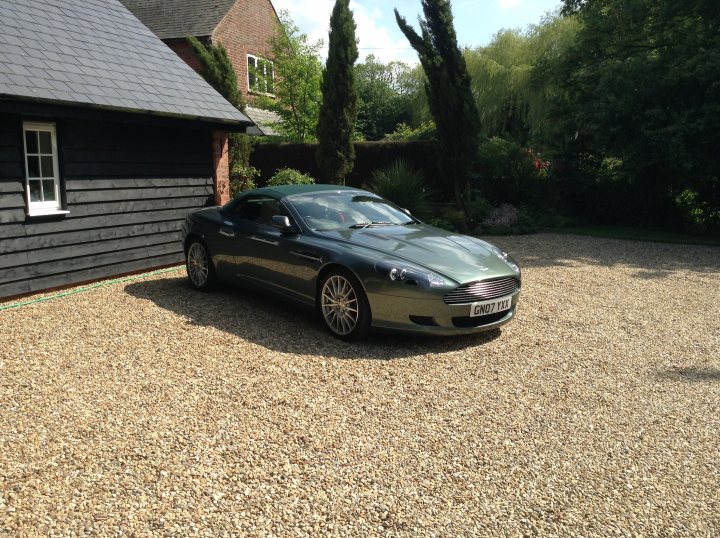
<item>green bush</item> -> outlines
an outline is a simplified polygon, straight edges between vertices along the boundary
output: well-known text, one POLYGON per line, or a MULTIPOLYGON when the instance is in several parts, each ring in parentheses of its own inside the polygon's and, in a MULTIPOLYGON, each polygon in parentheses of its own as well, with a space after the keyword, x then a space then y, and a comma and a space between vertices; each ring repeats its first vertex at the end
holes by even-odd
POLYGON ((289 168, 284 168, 278 170, 268 181, 267 186, 291 185, 312 184, 316 183, 312 177, 297 170, 289 168))
POLYGON ((451 222, 441 217, 432 217, 425 222, 432 226, 443 229, 453 232, 457 232, 458 230, 451 222))
POLYGON ((414 128, 404 123, 400 123, 394 132, 387 134, 384 138, 385 141, 423 141, 434 140, 436 137, 436 127, 434 121, 429 121, 422 124, 418 127, 414 128))
POLYGON ((465 208, 469 228, 472 229, 481 224, 485 220, 487 219, 493 210, 493 207, 488 200, 475 194, 467 204, 465 208))
POLYGON ((231 197, 235 197, 242 192, 256 187, 256 178, 260 176, 260 171, 249 164, 250 157, 255 141, 251 136, 241 133, 233 133, 229 135, 229 156, 230 178, 230 191, 231 197))
POLYGON ((233 198, 242 192, 256 188, 255 178, 259 176, 260 172, 255 168, 251 166, 242 166, 237 164, 232 167, 230 177, 230 193, 233 198))
POLYGON ((695 233, 707 233, 716 234, 720 233, 720 179, 713 178, 704 185, 704 189, 687 188, 676 197, 675 201, 685 222, 685 228, 689 231, 695 233))
POLYGON ((497 137, 493 137, 481 143, 478 152, 480 167, 477 187, 481 190, 482 194, 494 204, 510 203, 517 205, 523 204, 537 206, 542 205, 543 194, 545 185, 544 179, 548 174, 549 163, 539 158, 536 153, 512 141, 497 137))
POLYGON ((423 175, 402 159, 397 159, 386 167, 374 171, 368 187, 375 193, 389 200, 400 207, 405 209, 419 218, 423 218, 429 214, 428 191, 424 183, 423 175))
POLYGON ((250 159, 254 146, 257 142, 257 138, 243 133, 231 133, 229 136, 229 163, 231 170, 236 167, 247 167, 250 163, 250 159))

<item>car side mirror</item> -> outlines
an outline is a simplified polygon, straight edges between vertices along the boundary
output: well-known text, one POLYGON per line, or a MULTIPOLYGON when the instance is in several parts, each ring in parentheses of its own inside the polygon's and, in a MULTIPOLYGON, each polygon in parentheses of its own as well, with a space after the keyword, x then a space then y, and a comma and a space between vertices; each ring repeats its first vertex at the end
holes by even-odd
POLYGON ((272 222, 274 226, 279 228, 285 231, 292 230, 292 226, 290 220, 287 216, 276 215, 272 217, 272 222))

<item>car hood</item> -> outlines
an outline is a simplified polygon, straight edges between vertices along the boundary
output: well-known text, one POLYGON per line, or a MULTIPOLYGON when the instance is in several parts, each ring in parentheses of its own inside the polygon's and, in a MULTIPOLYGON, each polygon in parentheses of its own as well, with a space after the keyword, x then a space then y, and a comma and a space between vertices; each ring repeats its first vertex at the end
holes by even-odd
POLYGON ((515 271, 493 251, 493 246, 487 242, 471 237, 450 232, 424 224, 414 224, 403 226, 379 226, 360 229, 347 229, 315 232, 325 237, 358 245, 371 249, 383 254, 377 260, 384 259, 405 260, 425 267, 461 283, 500 276, 516 275, 515 271))

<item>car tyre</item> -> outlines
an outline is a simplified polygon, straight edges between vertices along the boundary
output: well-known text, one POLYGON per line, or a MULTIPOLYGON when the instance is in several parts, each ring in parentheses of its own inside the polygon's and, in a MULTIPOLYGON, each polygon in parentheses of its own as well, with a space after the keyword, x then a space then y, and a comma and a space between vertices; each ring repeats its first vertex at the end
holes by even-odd
POLYGON ((217 278, 214 266, 209 252, 205 244, 199 240, 192 240, 188 247, 186 255, 186 268, 189 281, 194 288, 203 291, 209 291, 215 288, 217 282, 217 278))
POLYGON ((335 269, 325 274, 319 288, 318 305, 323 322, 328 331, 334 336, 342 340, 351 341, 361 339, 369 333, 371 322, 371 313, 367 297, 361 284, 349 271, 335 269))

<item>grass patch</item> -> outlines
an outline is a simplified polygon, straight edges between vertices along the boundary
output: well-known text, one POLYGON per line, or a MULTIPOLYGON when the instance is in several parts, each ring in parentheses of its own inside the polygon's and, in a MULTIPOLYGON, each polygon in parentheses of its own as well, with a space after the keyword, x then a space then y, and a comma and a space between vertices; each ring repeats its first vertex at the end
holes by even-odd
POLYGON ((576 226, 572 227, 555 228, 548 230, 557 233, 561 233, 608 238, 628 240, 678 244, 688 244, 710 246, 720 246, 720 237, 698 236, 666 231, 631 227, 609 226, 576 226))

